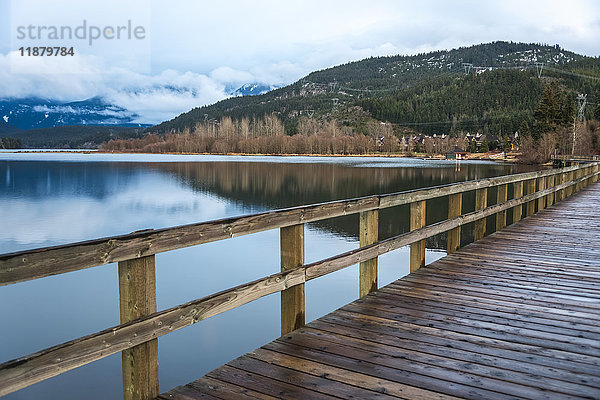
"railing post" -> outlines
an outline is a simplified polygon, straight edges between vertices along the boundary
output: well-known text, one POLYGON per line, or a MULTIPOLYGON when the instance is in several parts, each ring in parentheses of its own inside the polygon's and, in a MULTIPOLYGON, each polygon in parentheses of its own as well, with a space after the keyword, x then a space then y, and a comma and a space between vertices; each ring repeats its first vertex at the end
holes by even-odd
MULTIPOLYGON (((378 283, 378 257, 360 263, 359 272, 359 297, 362 297, 370 293, 377 291, 378 283)), ((362 247, 378 242, 378 210, 372 210, 370 211, 361 212, 359 218, 359 234, 360 246, 362 247)))
MULTIPOLYGON (((300 284, 284 290, 281 293, 281 334, 284 335, 305 325, 305 297, 304 284, 300 284)), ((280 238, 281 272, 304 265, 304 223, 291 226, 280 228, 280 238)))
MULTIPOLYGON (((450 219, 461 215, 462 211, 462 193, 458 193, 449 195, 448 212, 448 218, 450 219)), ((461 227, 459 226, 447 232, 447 254, 451 254, 460 247, 461 227)))
MULTIPOLYGON (((487 194, 488 188, 476 189, 475 211, 483 209, 487 207, 487 194)), ((483 218, 476 221, 474 227, 474 241, 482 239, 486 234, 486 218, 483 218)))
MULTIPOLYGON (((531 194, 535 192, 536 190, 536 180, 534 177, 533 179, 527 180, 526 183, 526 194, 531 194)), ((533 215, 535 212, 535 200, 533 200, 526 203, 526 217, 533 215)))
MULTIPOLYGON (((501 204, 507 201, 507 184, 503 184, 498 186, 497 191, 497 204, 501 204)), ((496 231, 503 229, 506 225, 506 210, 502 210, 496 214, 496 231)))
MULTIPOLYGON (((593 168, 593 172, 596 173, 599 171, 599 166, 600 165, 596 164, 595 165, 593 168)), ((599 178, 598 175, 596 175, 592 178, 592 182, 594 183, 597 182, 599 178)))
MULTIPOLYGON (((559 190, 556 192, 555 201, 556 203, 561 202, 564 196, 564 190, 559 190)), ((565 174, 566 173, 562 173, 562 172, 556 175, 556 184, 559 185, 563 183, 564 183, 565 179, 564 180, 565 174)))
MULTIPOLYGON (((515 182, 513 186, 514 190, 514 197, 515 199, 519 198, 523 196, 523 181, 518 181, 520 182, 515 182)), ((519 205, 514 207, 513 210, 513 224, 521 220, 522 216, 522 212, 523 206, 522 204, 519 205)))
MULTIPOLYGON (((547 195, 546 198, 546 202, 548 207, 553 205, 555 202, 556 191, 552 193, 547 195)), ((555 187, 556 175, 552 175, 547 177, 547 188, 553 188, 555 187)))
MULTIPOLYGON (((541 177, 537 179, 537 185, 538 191, 541 191, 546 189, 546 177, 541 177)), ((543 210, 546 206, 546 196, 545 196, 538 198, 538 211, 539 211, 543 210)))
MULTIPOLYGON (((574 187, 571 185, 565 189, 565 196, 563 197, 567 197, 571 196, 574 190, 574 187)), ((567 179, 565 183, 571 182, 572 181, 574 176, 574 172, 572 171, 571 171, 567 173, 567 179)))
MULTIPOLYGON (((124 261, 118 263, 120 307, 120 320, 122 324, 156 312, 155 255, 124 261)), ((159 393, 158 368, 158 340, 154 339, 126 350, 122 351, 122 361, 123 395, 125 400, 146 400, 155 398, 159 393)))
MULTIPOLYGON (((424 227, 426 224, 426 200, 410 203, 410 231, 424 227)), ((410 244, 410 273, 414 272, 425 265, 425 239, 410 244)))

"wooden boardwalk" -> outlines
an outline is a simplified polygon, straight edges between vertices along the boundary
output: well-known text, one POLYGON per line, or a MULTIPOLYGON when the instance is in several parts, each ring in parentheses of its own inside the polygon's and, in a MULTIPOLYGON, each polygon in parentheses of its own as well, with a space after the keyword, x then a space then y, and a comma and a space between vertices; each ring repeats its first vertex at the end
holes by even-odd
POLYGON ((211 372, 201 379, 161 395, 159 399, 323 399, 327 398, 360 399, 448 399, 452 398, 491 399, 525 398, 534 399, 600 398, 600 184, 594 184, 574 196, 435 262, 422 269, 231 362, 211 372))

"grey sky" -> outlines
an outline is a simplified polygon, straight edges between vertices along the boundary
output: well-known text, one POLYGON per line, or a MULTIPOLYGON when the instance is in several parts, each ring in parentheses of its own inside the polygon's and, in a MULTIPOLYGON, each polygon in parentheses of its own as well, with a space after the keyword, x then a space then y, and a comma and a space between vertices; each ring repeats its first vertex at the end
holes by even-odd
POLYGON ((198 106, 216 101, 226 96, 226 87, 252 82, 280 85, 290 83, 314 70, 371 56, 417 53, 499 40, 559 44, 566 49, 592 56, 600 56, 600 2, 592 0, 548 1, 444 1, 344 0, 317 1, 233 0, 215 1, 173 0, 169 2, 148 0, 126 1, 14 0, 12 14, 9 0, 0 0, 0 96, 45 96, 68 101, 100 96, 142 115, 141 122, 158 122, 198 106), (10 63, 9 51, 16 51, 13 35, 17 7, 22 21, 43 24, 78 24, 84 19, 102 26, 131 20, 147 27, 148 40, 139 43, 110 41, 99 42, 91 47, 79 46, 80 59, 70 61, 68 68, 59 63, 66 60, 52 60, 27 74, 10 63))

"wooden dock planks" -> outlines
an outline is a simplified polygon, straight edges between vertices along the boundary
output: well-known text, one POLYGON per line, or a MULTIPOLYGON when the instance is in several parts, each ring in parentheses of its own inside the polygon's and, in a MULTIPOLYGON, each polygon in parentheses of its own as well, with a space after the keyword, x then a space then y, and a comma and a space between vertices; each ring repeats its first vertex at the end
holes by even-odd
POLYGON ((541 399, 600 398, 600 185, 592 185, 576 195, 453 253, 389 285, 233 361, 198 380, 161 395, 159 399, 392 399, 511 399, 518 398, 541 399))

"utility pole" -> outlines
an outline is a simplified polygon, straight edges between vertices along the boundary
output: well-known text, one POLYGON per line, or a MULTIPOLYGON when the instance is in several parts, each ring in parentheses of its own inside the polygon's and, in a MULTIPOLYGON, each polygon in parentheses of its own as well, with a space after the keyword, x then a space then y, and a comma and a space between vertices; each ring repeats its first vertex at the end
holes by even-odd
POLYGON ((587 94, 578 94, 577 98, 578 108, 578 118, 580 122, 583 122, 585 117, 585 109, 587 102, 587 94))
POLYGON ((336 90, 338 84, 337 81, 334 80, 334 82, 330 82, 329 85, 329 86, 331 89, 331 93, 334 93, 336 90))
POLYGON ((466 75, 468 75, 471 71, 473 68, 473 64, 471 63, 462 63, 462 65, 464 69, 466 75))
MULTIPOLYGON (((581 122, 583 122, 585 118, 585 109, 587 102, 587 94, 578 94, 577 99, 578 110, 578 114, 577 119, 581 122)), ((572 144, 572 149, 571 153, 574 157, 575 149, 576 138, 577 124, 577 120, 574 121, 572 144)))
POLYGON ((544 63, 540 62, 536 62, 535 64, 537 72, 538 79, 539 77, 540 79, 543 71, 544 63))

